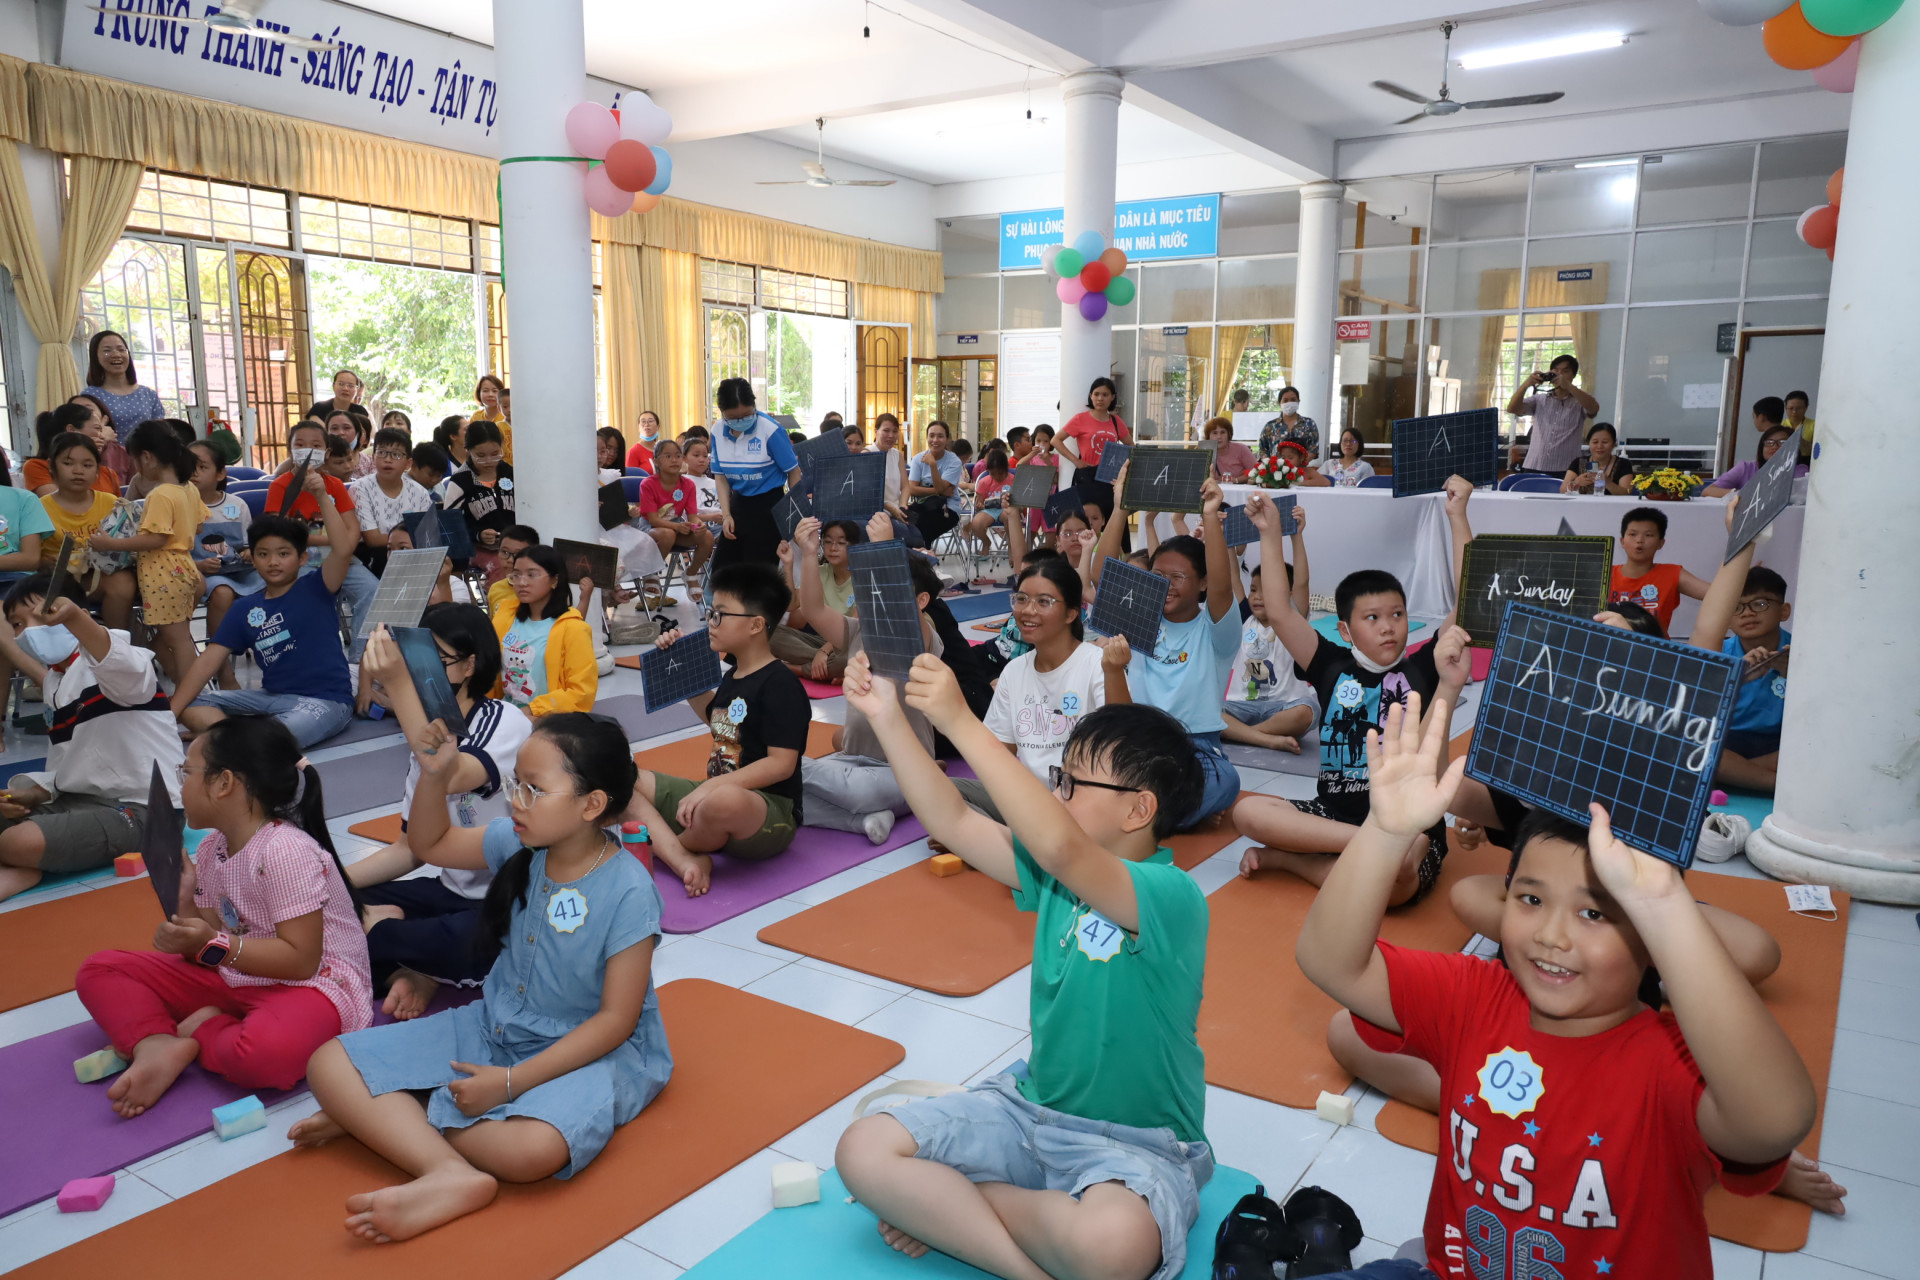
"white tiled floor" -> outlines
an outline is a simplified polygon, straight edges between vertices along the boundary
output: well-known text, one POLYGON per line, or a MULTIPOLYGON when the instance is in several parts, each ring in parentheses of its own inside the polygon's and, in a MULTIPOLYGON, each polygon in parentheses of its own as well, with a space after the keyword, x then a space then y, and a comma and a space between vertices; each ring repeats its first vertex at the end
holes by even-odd
MULTIPOLYGON (((656 979, 702 976, 896 1039, 908 1050, 906 1060, 570 1272, 568 1280, 668 1280, 699 1261, 770 1209, 768 1166, 792 1158, 826 1166, 858 1096, 897 1077, 969 1082, 1004 1067, 1029 1052, 1025 970, 977 996, 961 999, 934 996, 766 946, 754 936, 765 925, 912 864, 927 854, 917 842, 697 935, 667 938, 656 959, 656 979)), ((1716 1272, 1736 1280, 1863 1280, 1913 1277, 1920 1252, 1920 933, 1913 910, 1854 904, 1825 1124, 1825 1160, 1851 1192, 1844 1220, 1816 1216, 1808 1248, 1798 1255, 1767 1255, 1715 1241, 1716 1272)), ((1250 1171, 1280 1195, 1301 1183, 1320 1183, 1351 1200, 1369 1235, 1356 1260, 1384 1257, 1419 1231, 1433 1159, 1380 1138, 1373 1123, 1383 1099, 1356 1084, 1356 1124, 1342 1131, 1306 1113, 1209 1087, 1209 1130, 1221 1162, 1250 1171)), ((62 1215, 47 1201, 0 1220, 0 1269, 10 1268, 184 1195, 284 1149, 284 1129, 313 1105, 304 1095, 279 1105, 267 1129, 226 1144, 202 1137, 122 1171, 115 1197, 97 1214, 62 1215)), ((69 994, 0 1015, 0 1045, 84 1020, 78 1000, 69 994)), ((1196 869, 1195 876, 1209 893, 1231 880, 1245 842, 1238 842, 1196 869)), ((1246 781, 1266 793, 1304 799, 1313 793, 1312 779, 1259 772, 1246 781)), ((638 691, 638 676, 622 668, 602 683, 606 694, 638 691)), ((344 834, 356 814, 333 823, 349 860, 372 847, 344 834)), ((35 739, 15 734, 13 757, 39 754, 35 739)), ((88 890, 75 884, 29 896, 29 902, 88 890)), ((817 718, 839 719, 838 702, 815 704, 817 718)), ((1723 873, 1757 875, 1741 858, 1721 869, 1723 873)))

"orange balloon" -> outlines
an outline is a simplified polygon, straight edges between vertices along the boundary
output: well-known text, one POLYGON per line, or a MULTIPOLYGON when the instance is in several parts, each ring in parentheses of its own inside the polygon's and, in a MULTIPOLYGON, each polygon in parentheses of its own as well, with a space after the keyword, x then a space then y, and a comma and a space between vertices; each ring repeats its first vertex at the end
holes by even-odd
POLYGON ((1828 35, 1816 29, 1807 21, 1799 4, 1795 3, 1792 7, 1764 23, 1762 28, 1763 44, 1769 57, 1782 67, 1797 70, 1810 70, 1826 65, 1845 52, 1853 38, 1828 35))
POLYGON ((1835 172, 1830 178, 1826 187, 1826 192, 1829 198, 1829 203, 1837 206, 1841 202, 1844 172, 1844 167, 1835 172))
POLYGON ((1822 249, 1831 249, 1836 242, 1837 230, 1838 208, 1832 204, 1816 209, 1808 215, 1802 230, 1803 238, 1809 246, 1822 249))
POLYGON ((658 194, 652 194, 643 191, 635 195, 631 212, 643 214, 650 211, 659 204, 662 197, 658 194))
POLYGON ((1102 252, 1096 260, 1107 267, 1110 278, 1116 278, 1121 276, 1125 273, 1128 261, 1125 252, 1116 247, 1110 247, 1102 252))

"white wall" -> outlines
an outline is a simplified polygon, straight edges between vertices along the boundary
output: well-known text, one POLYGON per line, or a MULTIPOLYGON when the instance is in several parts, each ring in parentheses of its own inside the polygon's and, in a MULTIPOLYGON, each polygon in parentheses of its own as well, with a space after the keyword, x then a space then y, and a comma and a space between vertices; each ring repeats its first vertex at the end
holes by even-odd
MULTIPOLYGON (((748 134, 668 145, 674 161, 671 195, 692 201, 793 222, 823 230, 924 249, 937 248, 933 186, 901 177, 889 188, 854 187, 762 186, 758 182, 804 179, 801 163, 815 158, 814 152, 748 134)), ((828 171, 838 178, 885 179, 897 176, 838 159, 829 161, 828 171)))

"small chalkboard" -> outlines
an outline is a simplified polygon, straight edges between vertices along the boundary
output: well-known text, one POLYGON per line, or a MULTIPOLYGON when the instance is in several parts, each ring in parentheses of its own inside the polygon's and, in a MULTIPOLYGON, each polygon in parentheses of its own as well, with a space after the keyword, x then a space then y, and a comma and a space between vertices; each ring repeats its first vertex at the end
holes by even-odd
POLYGON ((1128 461, 1132 452, 1132 446, 1116 441, 1109 441, 1103 448, 1094 479, 1111 485, 1118 476, 1121 469, 1128 461))
POLYGON ((814 504, 803 492, 789 490, 774 508, 774 518, 783 541, 793 542, 797 525, 814 514, 814 504))
POLYGON ((1398 420, 1393 423, 1393 491, 1395 498, 1441 491, 1450 476, 1458 474, 1477 486, 1494 484, 1498 474, 1498 413, 1492 408, 1398 420))
POLYGON ((1739 500, 1722 563, 1729 562, 1770 525, 1791 502, 1793 477, 1799 455, 1789 440, 1755 474, 1739 492, 1739 500))
POLYGON ((76 549, 74 534, 65 534, 50 574, 48 588, 41 607, 41 616, 50 616, 54 605, 69 592, 72 579, 72 564, 76 549))
POLYGON ((1611 578, 1614 539, 1604 536, 1479 535, 1466 545, 1458 597, 1458 624, 1467 631, 1474 646, 1492 646, 1509 600, 1525 602, 1558 612, 1589 618, 1606 607, 1611 578))
POLYGON ((159 763, 155 761, 151 768, 148 803, 142 833, 140 852, 152 885, 167 920, 181 912, 179 897, 184 865, 184 816, 174 806, 159 763))
POLYGON ((1164 609, 1170 585, 1166 578, 1109 556, 1103 564, 1100 582, 1088 623, 1092 630, 1105 635, 1124 635, 1135 653, 1151 658, 1157 645, 1164 609))
POLYGON ((402 527, 406 529, 416 549, 445 548, 449 558, 457 562, 465 562, 473 556, 473 548, 464 513, 448 512, 440 508, 431 508, 425 511, 409 513, 402 516, 402 527))
POLYGON ((853 576, 851 587, 860 626, 860 641, 874 673, 893 680, 906 680, 915 658, 925 650, 920 615, 905 543, 891 539, 882 542, 861 544, 849 549, 848 564, 853 576))
POLYGON ((818 463, 823 458, 848 456, 850 451, 843 431, 831 431, 824 434, 792 443, 802 475, 800 488, 803 493, 812 493, 815 484, 818 463))
POLYGON ((1012 506, 1031 509, 1040 509, 1045 507, 1059 473, 1056 468, 1049 466, 1031 465, 1014 468, 1009 500, 1012 506))
POLYGON ((294 517, 297 504, 304 490, 305 481, 309 470, 309 464, 303 457, 294 467, 289 475, 287 484, 284 490, 278 514, 290 518, 294 517))
POLYGON ((1148 445, 1142 444, 1132 450, 1121 504, 1129 511, 1199 513, 1202 508, 1201 486, 1210 478, 1214 456, 1211 450, 1198 448, 1148 445))
POLYGON ((590 578, 596 589, 611 587, 618 583, 617 548, 607 545, 555 538, 553 546, 565 563, 568 584, 576 585, 586 578, 590 578))
POLYGON ((876 452, 820 458, 815 462, 813 500, 815 513, 824 524, 837 520, 852 520, 863 526, 884 505, 885 487, 885 469, 889 455, 876 452))
POLYGON ((446 673, 446 666, 432 633, 427 627, 391 627, 389 631, 405 664, 415 692, 429 721, 442 721, 457 740, 467 735, 465 718, 446 673))
POLYGON ((797 418, 790 414, 776 413, 767 415, 773 419, 781 428, 789 432, 803 431, 797 418))
POLYGON ((722 672, 719 656, 710 646, 708 629, 702 628, 679 638, 671 647, 652 649, 640 657, 645 709, 650 714, 668 706, 716 689, 721 682, 722 672))
POLYGON ((1259 530, 1253 525, 1244 505, 1223 508, 1222 513, 1223 534, 1228 548, 1235 549, 1256 543, 1260 540, 1259 530))
POLYGON ((1047 524, 1057 528, 1063 519, 1070 515, 1084 515, 1085 501, 1076 486, 1069 486, 1054 493, 1047 500, 1044 507, 1044 517, 1047 524))
POLYGON ((1588 803, 1605 805, 1615 834, 1631 846, 1685 867, 1690 864, 1709 801, 1727 724, 1735 706, 1741 662, 1737 657, 1510 601, 1495 643, 1490 671, 1482 693, 1466 775, 1581 824, 1589 822, 1588 803))

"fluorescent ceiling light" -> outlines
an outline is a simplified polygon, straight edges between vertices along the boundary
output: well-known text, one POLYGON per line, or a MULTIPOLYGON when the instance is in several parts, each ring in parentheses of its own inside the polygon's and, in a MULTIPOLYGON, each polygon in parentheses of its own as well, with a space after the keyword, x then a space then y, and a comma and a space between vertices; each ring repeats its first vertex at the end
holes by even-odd
POLYGON ((1597 161, 1577 162, 1572 167, 1578 170, 1631 166, 1638 162, 1632 158, 1597 161))
POLYGON ((1463 54, 1457 63, 1462 69, 1473 70, 1613 48, 1626 44, 1629 38, 1622 32, 1595 32, 1547 40, 1500 47, 1463 54))

